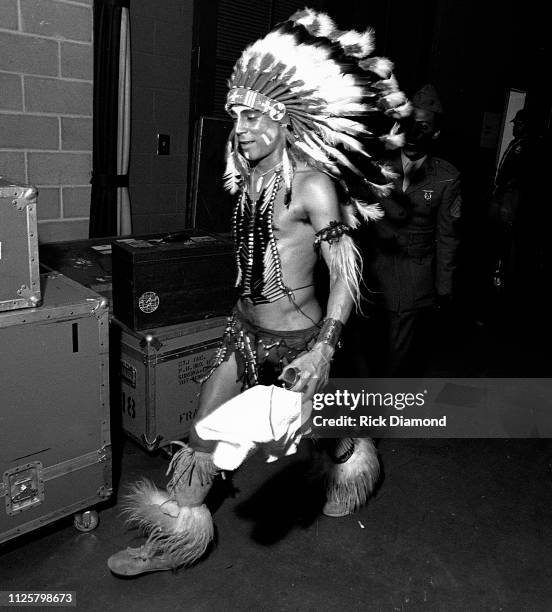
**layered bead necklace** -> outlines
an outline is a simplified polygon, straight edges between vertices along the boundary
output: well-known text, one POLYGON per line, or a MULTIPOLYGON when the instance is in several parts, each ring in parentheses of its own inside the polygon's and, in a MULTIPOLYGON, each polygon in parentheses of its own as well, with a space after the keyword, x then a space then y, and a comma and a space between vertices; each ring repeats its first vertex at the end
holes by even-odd
POLYGON ((249 189, 244 185, 233 215, 233 231, 236 242, 236 257, 238 272, 236 284, 242 297, 249 297, 254 304, 273 302, 290 293, 283 282, 281 264, 273 229, 274 204, 282 183, 281 163, 254 178, 255 168, 251 173, 249 189), (265 182, 265 176, 271 175, 265 182))

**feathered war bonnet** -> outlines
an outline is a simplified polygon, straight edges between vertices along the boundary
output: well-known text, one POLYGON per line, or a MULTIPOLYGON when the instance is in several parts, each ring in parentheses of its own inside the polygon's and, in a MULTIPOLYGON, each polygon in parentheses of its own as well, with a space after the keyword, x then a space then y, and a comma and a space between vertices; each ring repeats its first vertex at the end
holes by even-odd
MULTIPOLYGON (((410 114, 410 105, 392 74, 393 65, 387 58, 369 57, 374 48, 374 32, 339 31, 330 16, 307 8, 294 14, 289 20, 278 25, 268 34, 246 48, 234 67, 229 83, 226 110, 235 105, 243 105, 260 110, 284 125, 287 145, 282 162, 284 180, 289 191, 296 163, 301 160, 336 179, 343 190, 347 224, 357 226, 356 213, 363 219, 378 218, 382 213, 377 205, 368 205, 388 193, 392 172, 379 161, 386 149, 401 147, 404 141, 397 120, 410 114)), ((225 188, 234 194, 248 169, 248 163, 239 153, 234 131, 227 144, 227 165, 225 175, 225 188)))

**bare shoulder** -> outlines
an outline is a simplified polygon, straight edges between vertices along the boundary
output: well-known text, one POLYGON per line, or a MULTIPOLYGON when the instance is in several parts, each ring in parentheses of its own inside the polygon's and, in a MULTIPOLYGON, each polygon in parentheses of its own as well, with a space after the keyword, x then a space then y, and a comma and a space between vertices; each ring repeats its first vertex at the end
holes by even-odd
POLYGON ((294 188, 298 189, 315 190, 328 190, 332 192, 335 192, 333 181, 329 176, 322 172, 308 167, 306 167, 297 169, 294 176, 294 188))
POLYGON ((295 173, 293 183, 293 188, 294 198, 306 211, 310 211, 314 205, 319 209, 322 207, 334 207, 338 206, 337 194, 333 180, 322 172, 308 167, 298 169, 295 173))

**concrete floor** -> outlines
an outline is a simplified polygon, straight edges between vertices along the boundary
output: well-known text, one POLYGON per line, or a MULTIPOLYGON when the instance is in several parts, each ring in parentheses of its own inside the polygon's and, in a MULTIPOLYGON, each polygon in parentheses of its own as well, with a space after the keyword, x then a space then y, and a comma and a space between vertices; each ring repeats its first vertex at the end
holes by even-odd
MULTIPOLYGON (((129 544, 140 542, 135 532, 125 529, 116 504, 101 510, 99 527, 91 533, 78 533, 68 519, 0 547, 0 590, 76 590, 78 610, 187 611, 415 611, 547 611, 552 609, 552 440, 382 440, 377 442, 385 474, 373 500, 357 514, 336 520, 320 515, 321 498, 306 480, 307 450, 304 444, 296 456, 267 465, 258 454, 236 472, 231 482, 219 480, 209 499, 217 529, 217 541, 210 554, 192 569, 150 574, 134 579, 116 579, 106 567, 106 557, 129 544)), ((513 350, 508 352, 482 329, 464 337, 462 350, 449 353, 442 347, 434 371, 442 374, 461 369, 460 375, 520 375, 511 371, 513 350)), ((114 461, 121 476, 119 491, 143 474, 162 485, 168 461, 162 455, 151 456, 127 440, 121 446, 121 463, 114 461)), ((520 368, 531 357, 544 368, 542 360, 531 347, 516 360, 520 368)))

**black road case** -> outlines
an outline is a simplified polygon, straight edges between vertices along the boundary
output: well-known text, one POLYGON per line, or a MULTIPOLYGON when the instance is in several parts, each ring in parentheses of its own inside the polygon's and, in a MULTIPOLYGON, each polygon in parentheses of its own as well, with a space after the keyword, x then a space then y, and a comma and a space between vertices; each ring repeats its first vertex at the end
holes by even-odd
POLYGON ((111 495, 112 463, 111 458, 108 365, 108 314, 107 301, 96 293, 57 273, 40 275, 44 304, 39 308, 0 312, 0 341, 3 349, 0 355, 0 543, 67 515, 87 509, 111 495))

